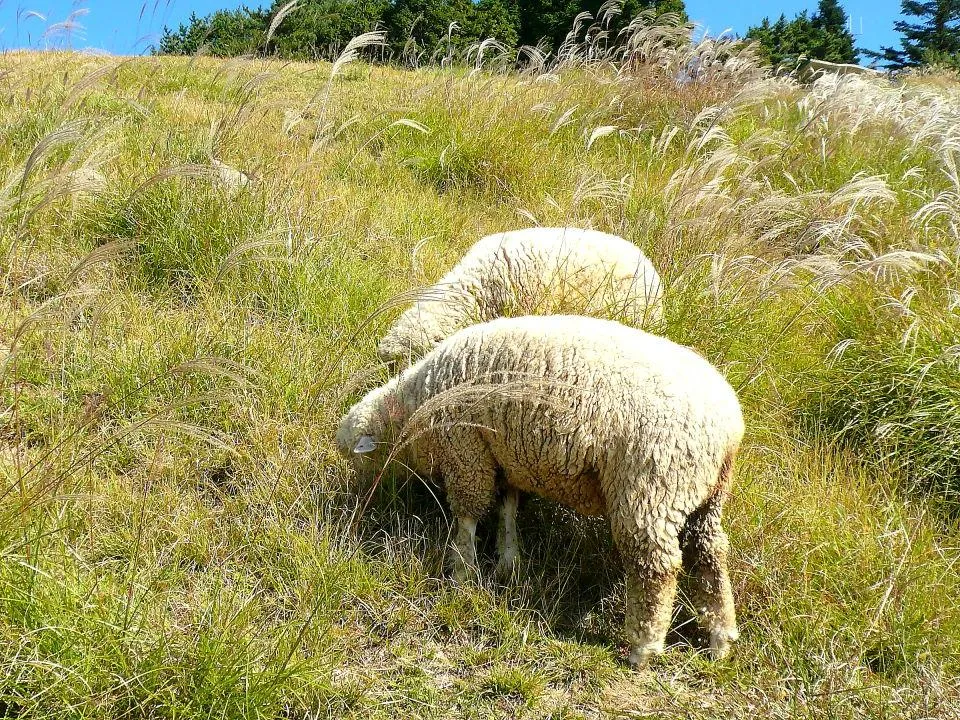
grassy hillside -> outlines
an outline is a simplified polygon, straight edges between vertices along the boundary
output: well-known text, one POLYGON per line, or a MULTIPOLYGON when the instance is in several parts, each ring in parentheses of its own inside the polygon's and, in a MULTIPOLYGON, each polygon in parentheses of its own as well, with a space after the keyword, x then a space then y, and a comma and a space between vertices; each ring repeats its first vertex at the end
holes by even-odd
MULTIPOLYGON (((960 505, 960 91, 948 80, 917 79, 895 86, 852 78, 804 88, 763 75, 737 56, 690 82, 676 80, 676 52, 651 45, 645 62, 622 66, 577 63, 515 75, 454 69, 408 71, 360 64, 328 65, 18 53, 0 56, 0 342, 2 349, 0 463, 0 716, 117 718, 514 717, 957 717, 960 700, 960 505), (449 522, 438 489, 397 473, 368 496, 336 455, 330 438, 342 411, 385 376, 374 357, 376 341, 403 304, 390 298, 435 280, 482 234, 532 224, 586 226, 623 235, 652 257, 668 287, 664 334, 693 346, 721 367, 743 399, 749 429, 727 518, 742 638, 730 660, 712 663, 696 652, 682 619, 670 653, 640 672, 622 664, 623 575, 605 528, 535 500, 521 511, 524 576, 516 584, 458 588, 442 572, 449 522)), ((483 554, 489 570, 494 542, 487 526, 483 554)))

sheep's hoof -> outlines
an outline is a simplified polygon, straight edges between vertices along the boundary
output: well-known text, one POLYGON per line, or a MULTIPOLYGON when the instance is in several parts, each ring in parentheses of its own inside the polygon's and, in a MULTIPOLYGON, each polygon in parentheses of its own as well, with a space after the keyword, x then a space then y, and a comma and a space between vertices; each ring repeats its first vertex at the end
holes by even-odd
POLYGON ((736 627, 713 631, 710 635, 710 654, 713 659, 717 660, 722 659, 729 655, 732 645, 739 637, 739 633, 736 627))
POLYGON ((629 664, 635 667, 640 667, 646 665, 651 659, 664 653, 664 644, 662 640, 639 645, 632 646, 628 660, 629 664))

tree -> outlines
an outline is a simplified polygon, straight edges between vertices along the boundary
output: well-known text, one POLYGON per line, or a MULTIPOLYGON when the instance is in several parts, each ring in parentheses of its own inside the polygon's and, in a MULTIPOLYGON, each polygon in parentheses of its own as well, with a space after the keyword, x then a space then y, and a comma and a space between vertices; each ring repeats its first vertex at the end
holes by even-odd
POLYGON ((923 2, 915 0, 902 0, 901 12, 904 16, 918 18, 920 22, 896 21, 893 28, 902 35, 899 49, 883 46, 879 52, 864 51, 866 55, 880 61, 889 69, 900 69, 932 64, 940 64, 960 69, 960 0, 930 0, 923 2))
POLYGON ((217 11, 203 19, 192 13, 186 25, 181 24, 176 31, 165 28, 158 45, 152 49, 155 54, 192 55, 202 51, 221 57, 235 56, 256 52, 263 40, 267 29, 268 14, 260 10, 254 11, 245 7, 232 11, 217 11))
POLYGON ((462 31, 472 23, 474 6, 471 0, 393 0, 384 15, 384 22, 393 50, 405 59, 425 63, 445 57, 449 51, 460 48, 471 40, 462 31))
POLYGON ((160 54, 193 54, 202 50, 218 56, 230 56, 250 53, 273 54, 286 58, 310 60, 334 55, 352 38, 376 27, 388 6, 390 0, 302 0, 295 10, 280 23, 273 35, 268 46, 264 46, 269 25, 276 13, 286 4, 287 0, 274 0, 269 10, 250 10, 246 7, 231 11, 216 11, 203 19, 192 13, 186 25, 181 25, 177 31, 166 28, 154 52, 160 54))
MULTIPOLYGON (((545 40, 549 46, 555 49, 561 45, 572 28, 575 17, 580 13, 586 11, 596 18, 605 0, 517 0, 519 43, 534 46, 545 40)), ((677 13, 683 20, 687 20, 683 0, 624 0, 621 4, 621 14, 619 20, 612 25, 611 29, 615 38, 617 31, 643 10, 654 6, 660 14, 670 12, 677 13)))
MULTIPOLYGON (((352 38, 376 28, 389 4, 388 0, 301 0, 296 10, 283 20, 276 29, 268 51, 281 57, 306 60, 335 56, 352 38)), ((288 0, 275 0, 268 14, 273 18, 288 0)))
MULTIPOLYGON (((218 11, 202 18, 194 14, 176 30, 165 28, 162 38, 152 52, 160 54, 193 54, 202 50, 222 56, 255 52, 296 59, 311 59, 334 56, 351 38, 379 27, 386 30, 395 57, 422 62, 435 61, 478 41, 492 38, 507 46, 536 45, 544 40, 555 49, 561 45, 572 27, 576 16, 585 11, 597 18, 605 0, 300 0, 296 8, 282 20, 265 47, 267 29, 287 0, 272 0, 269 9, 218 11)), ((685 19, 683 0, 622 0, 622 14, 609 23, 609 43, 616 42, 618 32, 641 10, 654 6, 659 12, 675 12, 685 19)))
POLYGON ((774 66, 795 63, 801 56, 838 63, 853 63, 857 61, 857 52, 852 34, 848 31, 848 17, 836 0, 819 0, 818 9, 812 16, 805 10, 789 21, 782 14, 775 24, 765 17, 760 25, 748 29, 747 37, 758 42, 762 56, 774 66))
POLYGON ((818 10, 811 20, 814 32, 814 45, 807 54, 808 57, 839 63, 856 63, 858 58, 858 53, 855 47, 853 36, 849 29, 849 18, 837 0, 819 0, 818 10))
POLYGON ((577 0, 518 0, 519 34, 519 44, 535 46, 544 41, 552 48, 559 47, 572 26, 574 17, 581 11, 581 3, 577 0))
POLYGON ((471 24, 466 29, 467 35, 480 40, 492 38, 508 47, 516 46, 519 35, 519 20, 517 6, 515 0, 479 0, 475 5, 471 24))

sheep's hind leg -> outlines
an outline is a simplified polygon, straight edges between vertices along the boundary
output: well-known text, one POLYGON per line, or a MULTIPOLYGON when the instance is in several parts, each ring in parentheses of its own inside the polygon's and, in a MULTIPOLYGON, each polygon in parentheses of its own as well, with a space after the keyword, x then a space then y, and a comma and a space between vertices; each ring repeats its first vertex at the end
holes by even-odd
MULTIPOLYGON (((682 563, 677 531, 665 524, 654 532, 635 521, 621 522, 622 518, 611 518, 614 538, 626 565, 626 597, 625 634, 630 646, 629 663, 639 665, 664 652, 666 636, 670 626, 677 589, 677 577, 682 563)), ((641 517, 655 517, 653 513, 641 512, 641 517)))
POLYGON ((653 657, 664 652, 666 636, 670 626, 677 587, 678 560, 675 567, 668 569, 657 569, 644 564, 628 570, 626 580, 626 606, 625 633, 630 646, 629 662, 633 665, 642 665, 653 657))
POLYGON ((687 519, 683 535, 683 565, 690 578, 690 598, 702 628, 709 634, 711 655, 716 658, 722 658, 729 652, 731 643, 738 639, 733 596, 727 566, 729 543, 721 524, 721 518, 724 493, 717 493, 687 519))
POLYGON ((508 487, 505 491, 501 506, 500 521, 498 529, 497 544, 499 558, 496 571, 498 576, 502 579, 509 579, 516 573, 519 561, 517 532, 516 527, 516 517, 519 500, 519 491, 508 487))

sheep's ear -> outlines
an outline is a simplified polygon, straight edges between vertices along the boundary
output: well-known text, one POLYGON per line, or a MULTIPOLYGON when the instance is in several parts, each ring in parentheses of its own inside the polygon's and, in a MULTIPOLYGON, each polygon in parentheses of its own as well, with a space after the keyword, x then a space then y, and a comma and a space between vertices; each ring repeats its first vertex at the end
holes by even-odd
POLYGON ((376 447, 376 443, 374 437, 370 435, 363 435, 358 441, 353 450, 354 454, 365 454, 373 451, 376 447))

